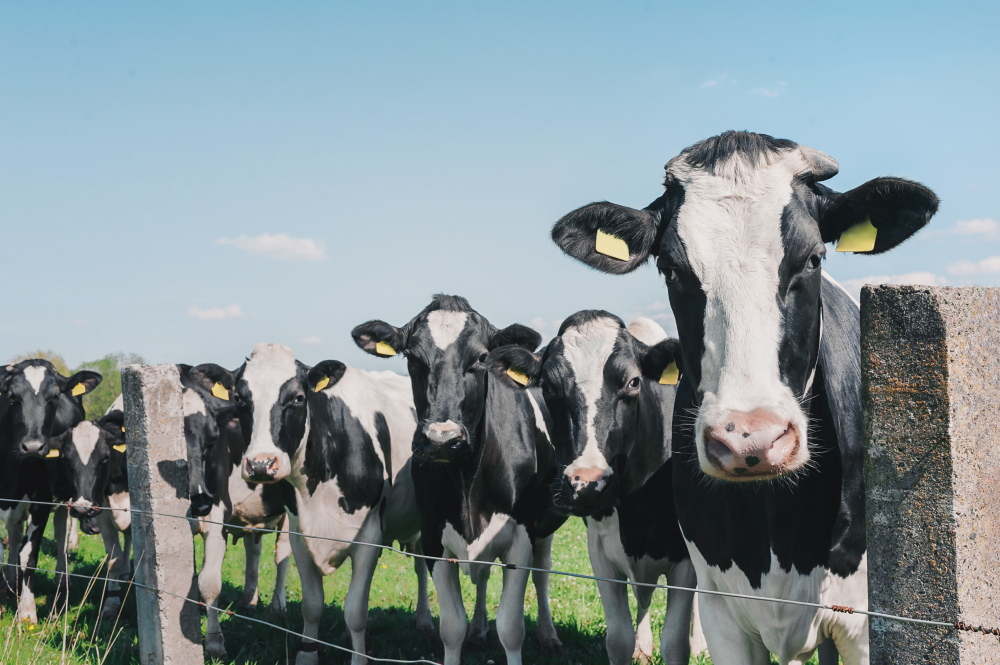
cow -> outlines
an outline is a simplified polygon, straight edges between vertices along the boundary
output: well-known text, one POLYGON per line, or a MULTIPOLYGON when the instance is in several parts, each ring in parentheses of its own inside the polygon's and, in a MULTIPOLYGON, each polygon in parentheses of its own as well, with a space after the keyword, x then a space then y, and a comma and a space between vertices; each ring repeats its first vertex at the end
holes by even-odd
MULTIPOLYGON (((244 439, 250 441, 240 463, 243 480, 256 483, 280 483, 286 488, 292 549, 302 583, 303 635, 295 665, 315 665, 318 661, 318 626, 324 606, 323 577, 337 569, 349 556, 352 563, 351 583, 344 604, 344 617, 352 642, 354 665, 364 664, 368 600, 372 577, 383 545, 395 541, 419 548, 420 520, 413 492, 410 446, 416 422, 408 380, 392 372, 369 372, 349 367, 336 360, 324 360, 312 368, 296 360, 290 348, 279 344, 258 344, 243 366, 235 372, 233 393, 244 439)), ((434 630, 427 597, 426 566, 418 557, 414 564, 418 579, 417 628, 423 631, 434 630)))
MULTIPOLYGON (((692 588, 697 580, 672 505, 671 428, 675 387, 660 382, 677 349, 678 341, 669 339, 661 327, 650 319, 639 318, 626 329, 620 318, 605 311, 586 310, 564 319, 557 335, 539 356, 519 347, 505 346, 491 352, 486 363, 502 375, 512 368, 528 377, 528 385, 539 385, 552 418, 551 434, 560 471, 556 483, 556 505, 584 518, 588 532, 588 549, 595 576, 655 585, 662 574, 671 585, 692 588), (649 505, 664 506, 667 510, 649 511, 649 505)), ((637 603, 638 632, 634 628, 625 584, 598 581, 607 626, 606 647, 611 665, 628 665, 634 657, 649 662, 654 655, 649 611, 653 587, 632 587, 637 603)), ((694 593, 670 589, 660 648, 662 661, 669 665, 687 665, 690 657, 689 633, 694 593)))
POLYGON ((285 577, 291 552, 286 528, 285 493, 280 485, 248 483, 241 476, 241 462, 246 447, 232 396, 233 373, 215 364, 208 363, 196 366, 177 365, 182 386, 182 402, 188 458, 190 512, 192 531, 204 539, 204 561, 198 577, 199 590, 207 611, 205 650, 211 657, 227 659, 224 637, 221 631, 217 601, 222 588, 222 571, 228 535, 236 542, 242 537, 246 556, 244 591, 240 603, 241 608, 253 610, 259 602, 258 577, 261 548, 262 529, 274 529, 278 531, 275 549, 276 577, 270 608, 275 617, 283 618, 286 610, 285 577))
MULTIPOLYGON (((488 351, 513 343, 534 351, 540 340, 538 333, 517 323, 499 331, 462 297, 439 295, 402 329, 374 319, 356 327, 351 334, 360 348, 381 358, 405 354, 419 424, 411 440, 414 454, 413 481, 421 517, 421 538, 426 554, 485 562, 481 564, 460 564, 462 572, 484 587, 490 563, 499 558, 505 564, 549 569, 552 535, 568 518, 554 506, 550 486, 557 473, 546 408, 538 389, 523 390, 510 376, 489 374, 486 363, 488 351)), ((459 583, 459 564, 438 562, 430 564, 441 610, 440 634, 444 644, 444 665, 458 665, 468 626, 459 583)), ((528 572, 520 568, 503 570, 504 584, 495 624, 509 665, 520 665, 524 631, 524 601, 528 572)), ((548 572, 533 573, 538 602, 538 638, 543 647, 554 651, 561 648, 548 605, 548 572)), ((485 637, 487 622, 484 605, 480 616, 478 603, 472 629, 485 637)))
MULTIPOLYGON (((52 502, 53 496, 45 458, 53 454, 52 440, 85 418, 82 396, 95 388, 103 380, 99 373, 83 370, 68 377, 61 375, 47 360, 32 359, 5 366, 0 372, 0 458, 4 462, 0 471, 0 516, 4 521, 8 535, 9 557, 4 576, 6 584, 0 586, 0 594, 6 595, 8 588, 19 594, 17 618, 37 622, 36 606, 32 588, 33 570, 37 565, 43 535, 52 506, 28 501, 52 502)), ((57 549, 57 570, 66 573, 66 557, 68 509, 58 508, 55 522, 57 549)), ((0 562, 4 556, 0 545, 0 562)))
MULTIPOLYGON (((894 177, 879 177, 841 194, 820 183, 837 174, 839 164, 825 153, 785 140, 748 132, 728 132, 692 145, 666 164, 665 192, 642 210, 604 202, 589 204, 564 216, 552 228, 552 238, 564 252, 599 270, 614 274, 630 273, 652 257, 665 281, 682 348, 675 358, 683 374, 675 400, 673 489, 678 519, 696 569, 699 588, 867 609, 867 589, 860 358, 859 305, 822 268, 827 243, 838 240, 838 250, 877 254, 891 250, 927 224, 937 209, 938 197, 922 184, 894 177)), ((717 665, 767 663, 769 650, 783 663, 802 663, 829 637, 847 665, 869 662, 868 621, 864 615, 702 594, 700 610, 711 657, 717 665)), ((825 662, 836 654, 820 651, 825 662)))

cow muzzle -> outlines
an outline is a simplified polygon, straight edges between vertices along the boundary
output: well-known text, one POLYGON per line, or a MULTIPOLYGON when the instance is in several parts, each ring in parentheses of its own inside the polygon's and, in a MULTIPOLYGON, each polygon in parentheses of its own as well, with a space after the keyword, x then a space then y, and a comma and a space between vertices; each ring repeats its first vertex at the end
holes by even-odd
POLYGON ((209 494, 203 493, 199 493, 192 496, 190 502, 190 508, 192 516, 197 517, 202 517, 208 515, 211 510, 213 503, 213 499, 209 494))
POLYGON ((79 518, 92 518, 97 516, 100 512, 100 507, 93 505, 91 502, 81 498, 77 498, 72 505, 72 512, 79 518))
POLYGON ((569 468, 562 474, 562 486, 559 493, 559 504, 575 515, 584 516, 589 515, 596 511, 607 507, 614 499, 611 487, 614 476, 611 468, 588 467, 590 468, 569 468))
POLYGON ((35 457, 44 457, 49 451, 49 445, 38 439, 28 439, 22 441, 20 447, 23 455, 35 457))
POLYGON ((469 451, 468 438, 464 428, 455 422, 449 421, 429 423, 422 428, 423 440, 419 447, 426 457, 434 461, 445 462, 455 461, 455 458, 469 451))
POLYGON ((244 479, 253 482, 264 483, 275 482, 280 479, 278 477, 279 467, 279 459, 275 456, 267 454, 259 454, 245 460, 243 472, 244 479))
POLYGON ((704 431, 704 453, 711 467, 705 473, 729 481, 766 480, 794 471, 805 462, 799 460, 801 437, 797 426, 789 419, 767 409, 758 409, 752 412, 728 411, 717 423, 707 426, 704 431))

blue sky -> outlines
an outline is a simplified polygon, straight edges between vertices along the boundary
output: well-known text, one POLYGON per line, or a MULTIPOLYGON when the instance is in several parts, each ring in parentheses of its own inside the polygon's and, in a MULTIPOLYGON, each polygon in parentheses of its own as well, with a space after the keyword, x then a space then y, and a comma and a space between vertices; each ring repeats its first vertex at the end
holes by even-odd
POLYGON ((864 280, 993 285, 1000 283, 1000 209, 995 192, 1000 171, 998 3, 335 3, 5 3, 0 10, 0 238, 6 315, 0 321, 0 357, 40 347, 55 349, 73 365, 114 351, 138 352, 151 361, 238 365, 258 341, 283 341, 307 364, 331 357, 363 368, 403 369, 402 362, 373 359, 354 347, 348 331, 370 317, 402 325, 438 292, 461 294, 496 325, 523 322, 550 336, 561 319, 582 308, 604 308, 624 316, 655 315, 670 329, 665 290, 652 267, 621 278, 598 274, 562 255, 547 237, 552 223, 572 208, 600 198, 641 207, 660 195, 663 163, 689 144, 728 129, 748 129, 794 140, 830 153, 842 166, 831 187, 844 191, 878 175, 897 174, 925 182, 943 199, 931 229, 885 257, 832 255, 825 268, 856 291, 864 280))

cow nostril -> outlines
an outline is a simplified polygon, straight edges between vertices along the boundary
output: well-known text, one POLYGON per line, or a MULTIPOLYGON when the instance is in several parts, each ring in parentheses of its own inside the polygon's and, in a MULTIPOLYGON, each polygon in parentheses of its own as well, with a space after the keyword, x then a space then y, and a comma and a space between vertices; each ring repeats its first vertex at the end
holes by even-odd
POLYGON ((756 456, 746 456, 745 460, 748 467, 754 467, 760 462, 760 458, 756 456))

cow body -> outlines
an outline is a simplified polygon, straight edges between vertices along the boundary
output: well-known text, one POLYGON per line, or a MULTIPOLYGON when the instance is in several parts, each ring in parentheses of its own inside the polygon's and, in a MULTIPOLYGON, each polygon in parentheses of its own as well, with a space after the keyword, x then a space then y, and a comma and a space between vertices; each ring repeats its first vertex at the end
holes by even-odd
MULTIPOLYGON (((538 333, 518 325, 499 331, 459 297, 439 296, 402 330, 376 320, 356 327, 352 334, 361 348, 376 355, 406 354, 419 424, 413 438, 413 481, 421 518, 421 538, 426 554, 483 562, 470 564, 432 563, 432 571, 441 609, 441 636, 445 646, 445 665, 458 665, 468 626, 460 588, 459 571, 469 575, 483 592, 492 561, 548 569, 553 533, 567 518, 554 507, 549 487, 556 469, 545 404, 538 389, 524 390, 487 371, 486 358, 488 350, 515 342, 537 347, 538 333)), ((506 569, 496 625, 509 664, 519 665, 524 634, 524 598, 528 576, 527 571, 506 569)), ((538 639, 546 649, 561 648, 548 605, 546 572, 533 574, 538 600, 538 639)), ((473 637, 485 638, 487 623, 485 605, 478 602, 472 625, 473 637)))
MULTIPOLYGON (((419 548, 420 523, 411 480, 410 447, 416 423, 407 379, 391 372, 366 372, 329 360, 310 368, 296 361, 289 348, 274 344, 260 344, 235 376, 235 393, 243 434, 250 442, 241 464, 244 480, 267 483, 286 482, 292 497, 287 501, 292 549, 302 582, 304 635, 316 639, 324 604, 323 579, 350 557, 353 575, 343 610, 354 651, 364 654, 370 583, 383 545, 396 541, 419 548)), ((418 579, 417 628, 433 629, 427 597, 426 567, 419 558, 415 564, 418 579)), ((317 644, 306 638, 300 645, 296 665, 317 663, 317 644)), ((367 659, 356 654, 351 662, 360 665, 367 659)))
MULTIPOLYGON (((673 489, 678 518, 702 588, 867 608, 860 376, 859 313, 856 304, 821 269, 827 243, 838 240, 847 230, 860 231, 869 242, 854 251, 880 253, 892 249, 927 224, 937 208, 937 196, 920 184, 896 178, 877 178, 841 195, 819 183, 837 174, 837 161, 815 149, 749 132, 728 132, 690 147, 666 164, 665 193, 642 211, 608 203, 590 204, 562 218, 553 229, 553 239, 569 254, 607 273, 629 273, 653 255, 665 279, 682 346, 675 358, 683 373, 675 404, 673 489), (595 237, 599 231, 625 241, 627 260, 598 252, 595 237)), ((713 661, 718 665, 767 663, 769 650, 783 663, 803 663, 824 640, 831 637, 846 664, 868 663, 868 626, 865 617, 811 608, 705 595, 701 599, 702 621, 713 661)), ((823 664, 836 662, 833 651, 820 649, 823 664)))

